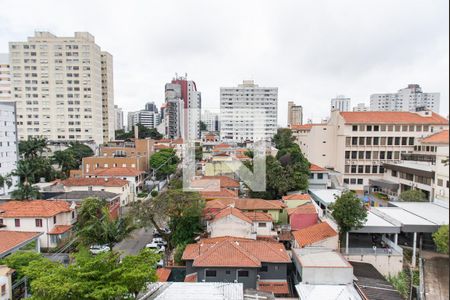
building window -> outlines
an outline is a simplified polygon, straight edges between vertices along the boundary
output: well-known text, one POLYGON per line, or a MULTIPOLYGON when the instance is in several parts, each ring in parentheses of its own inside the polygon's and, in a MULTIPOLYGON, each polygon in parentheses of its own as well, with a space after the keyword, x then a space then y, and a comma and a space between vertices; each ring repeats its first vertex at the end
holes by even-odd
MULTIPOLYGON (((443 180, 442 179, 438 179, 438 183, 437 181, 438 186, 443 187, 443 180)), ((3 224, 1 222, 1 218, 0 220, 0 224, 3 224)))
POLYGON ((352 131, 358 131, 358 126, 357 125, 353 125, 352 127, 352 131))
POLYGON ((352 151, 351 156, 352 159, 357 159, 357 153, 359 152, 355 151, 352 151))
POLYGON ((226 275, 230 275, 231 273, 231 271, 229 270, 227 270, 225 271, 226 275))
POLYGON ((53 223, 56 224, 57 219, 55 215, 53 218, 53 223))
POLYGON ((258 223, 258 227, 263 228, 264 228, 268 225, 265 223, 258 223))
POLYGON ((359 151, 358 154, 358 159, 364 159, 364 151, 359 151))
POLYGON ((358 173, 360 174, 364 173, 364 166, 360 165, 359 167, 358 165, 358 173))
POLYGON ((372 137, 367 137, 366 141, 366 145, 372 145, 372 137))
POLYGON ((374 145, 378 146, 379 144, 379 137, 374 137, 373 140, 373 145, 374 145))
POLYGON ((372 131, 372 125, 368 125, 367 127, 367 131, 372 131))
POLYGON ((42 219, 35 219, 35 226, 38 227, 42 227, 43 225, 42 219))
POLYGON ((249 271, 245 270, 239 270, 238 273, 238 277, 249 277, 249 271))
POLYGON ((365 138, 364 137, 360 137, 359 140, 359 145, 364 145, 365 143, 365 138))
POLYGON ((15 227, 20 227, 20 219, 16 219, 14 220, 15 224, 15 227))
POLYGON ((366 151, 366 159, 369 159, 367 160, 371 159, 371 151, 366 151))
POLYGON ((216 277, 216 270, 206 270, 205 272, 205 276, 208 277, 216 277))
POLYGON ((76 218, 75 217, 75 211, 72 211, 71 216, 72 214, 72 219, 76 218))
POLYGON ((398 175, 397 171, 393 170, 392 169, 392 173, 391 171, 393 177, 397 177, 398 175))
POLYGON ((346 159, 350 159, 350 153, 352 152, 348 151, 345 151, 345 157, 346 159))
POLYGON ((318 179, 323 179, 323 173, 318 173, 317 176, 318 179))
POLYGON ((259 270, 259 272, 268 272, 268 266, 262 266, 259 270))
POLYGON ((358 145, 358 138, 356 137, 352 137, 352 145, 358 145))
POLYGON ((363 179, 358 179, 357 182, 358 185, 362 185, 363 183, 363 179))
POLYGON ((1 287, 1 294, 3 297, 6 293, 6 284, 3 284, 1 287))
POLYGON ((370 165, 366 165, 365 168, 365 173, 370 174, 371 166, 370 165))
POLYGON ((357 166, 356 165, 352 165, 351 168, 351 173, 354 174, 357 172, 357 166))
POLYGON ((352 185, 356 184, 356 179, 354 178, 353 177, 350 181, 350 182, 352 185))
POLYGON ((3 223, 3 219, 0 219, 0 225, 1 225, 5 224, 3 223))
POLYGON ((387 145, 388 144, 389 145, 393 145, 393 137, 388 137, 387 145))
POLYGON ((347 178, 344 179, 344 184, 349 184, 349 179, 347 178))

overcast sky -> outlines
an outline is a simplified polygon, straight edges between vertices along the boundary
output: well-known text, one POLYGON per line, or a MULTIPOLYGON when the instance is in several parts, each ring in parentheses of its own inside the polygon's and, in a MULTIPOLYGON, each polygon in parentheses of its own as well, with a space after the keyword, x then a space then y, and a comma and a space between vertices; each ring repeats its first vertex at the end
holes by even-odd
POLYGON ((305 117, 317 121, 329 114, 330 99, 340 93, 352 98, 352 105, 362 102, 368 103, 370 94, 381 92, 394 92, 410 83, 420 83, 424 92, 441 92, 441 114, 448 116, 449 78, 449 0, 394 0, 363 1, 359 0, 302 1, 298 0, 254 1, 243 0, 113 1, 78 0, 74 1, 40 1, 0 0, 0 52, 8 52, 8 41, 24 40, 36 30, 47 30, 57 35, 70 36, 76 31, 88 31, 95 36, 97 44, 114 55, 115 102, 126 111, 142 109, 146 101, 154 101, 159 105, 164 101, 164 84, 172 79, 175 73, 188 75, 188 79, 194 80, 202 94, 204 108, 219 109, 219 87, 234 86, 246 79, 253 79, 261 86, 274 86, 279 88, 279 125, 286 125, 287 101, 292 100, 304 107, 305 117))

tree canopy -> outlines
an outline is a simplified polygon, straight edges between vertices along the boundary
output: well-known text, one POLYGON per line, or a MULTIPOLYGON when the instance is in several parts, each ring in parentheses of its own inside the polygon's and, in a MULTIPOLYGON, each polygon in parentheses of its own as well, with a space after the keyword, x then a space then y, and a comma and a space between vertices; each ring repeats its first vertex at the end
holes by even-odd
POLYGON ((420 190, 415 189, 411 189, 401 193, 399 196, 399 200, 405 202, 423 202, 427 201, 425 193, 420 190))
POLYGON ((67 266, 49 260, 36 253, 28 252, 17 252, 2 260, 1 263, 17 270, 19 276, 27 276, 31 282, 32 299, 41 300, 54 300, 65 299, 72 300, 84 299, 88 300, 119 299, 125 299, 136 298, 139 292, 145 288, 148 283, 153 282, 157 280, 155 269, 160 256, 149 249, 144 249, 136 256, 127 256, 120 260, 120 254, 115 252, 103 253, 94 256, 84 249, 73 256, 72 263, 67 266))
POLYGON ((341 237, 348 232, 353 229, 358 229, 362 227, 366 221, 367 217, 367 211, 364 207, 361 200, 351 191, 343 192, 342 195, 336 199, 335 203, 332 204, 330 208, 332 211, 332 216, 337 223, 338 224, 341 237))
MULTIPOLYGON (((148 128, 143 125, 139 123, 140 124, 136 124, 138 127, 138 136, 140 139, 151 138, 149 139, 159 140, 163 138, 163 135, 158 132, 157 129, 153 128, 148 128)), ((115 136, 117 140, 124 140, 134 138, 134 125, 132 129, 132 130, 127 132, 123 130, 118 130, 115 132, 115 136)))
MULTIPOLYGON (((295 140, 290 129, 279 129, 273 140, 278 150, 276 157, 270 156, 266 156, 266 191, 262 192, 249 191, 251 197, 267 199, 279 199, 291 191, 305 190, 308 188, 309 168, 309 162, 304 156, 299 147, 294 141, 295 140)), ((246 162, 245 164, 249 169, 253 169, 253 162, 246 162)), ((253 151, 249 151, 247 155, 253 158, 253 151)))
POLYGON ((114 245, 127 237, 134 228, 131 218, 128 216, 116 218, 112 217, 109 211, 109 205, 106 201, 93 197, 83 199, 83 202, 78 213, 77 232, 79 238, 83 245, 88 246, 95 244, 107 244, 112 251, 114 245))
POLYGON ((441 253, 445 254, 449 254, 449 227, 448 225, 444 225, 439 228, 439 230, 434 233, 433 234, 433 239, 436 245, 437 249, 438 252, 441 253))
POLYGON ((158 152, 153 154, 150 159, 150 165, 153 170, 156 170, 156 176, 158 179, 162 179, 169 175, 174 174, 176 171, 179 160, 174 149, 163 149, 158 152))
POLYGON ((198 193, 194 192, 185 192, 181 190, 174 190, 170 189, 162 193, 150 201, 142 202, 135 202, 132 214, 137 218, 142 226, 153 225, 169 244, 170 249, 180 244, 185 243, 193 242, 193 238, 202 231, 201 218, 204 206, 204 201, 198 193), (172 233, 169 236, 162 228, 167 222, 172 233))

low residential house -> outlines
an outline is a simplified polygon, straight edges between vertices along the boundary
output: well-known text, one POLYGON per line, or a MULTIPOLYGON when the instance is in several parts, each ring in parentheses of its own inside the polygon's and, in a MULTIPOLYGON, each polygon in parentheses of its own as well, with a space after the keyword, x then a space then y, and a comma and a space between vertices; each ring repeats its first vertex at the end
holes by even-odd
POLYGON ((286 205, 288 209, 291 208, 295 208, 306 203, 311 202, 312 199, 310 195, 305 193, 294 193, 296 194, 292 194, 285 196, 282 197, 282 200, 286 205))
POLYGON ((245 289, 262 289, 266 291, 272 290, 278 296, 288 296, 290 293, 287 279, 288 265, 291 264, 291 260, 283 245, 279 243, 266 241, 244 239, 228 237, 229 238, 216 238, 201 240, 199 243, 187 245, 182 257, 186 264, 186 280, 200 282, 234 282, 243 283, 245 289))
POLYGON ((216 214, 221 210, 230 206, 232 206, 244 212, 260 212, 269 214, 272 218, 275 223, 280 222, 283 211, 286 206, 282 201, 276 200, 269 200, 249 198, 229 198, 227 199, 218 199, 209 201, 206 203, 204 212, 207 219, 210 214, 216 214))
POLYGON ((331 183, 330 172, 326 169, 317 165, 313 164, 311 164, 309 169, 310 173, 308 183, 309 183, 308 188, 311 189, 326 189, 330 187, 331 187, 331 183))
POLYGON ((12 286, 12 276, 15 271, 15 270, 10 268, 5 265, 0 265, 0 300, 9 300, 13 299, 12 286))
POLYGON ((121 178, 112 178, 70 178, 62 181, 61 184, 64 188, 64 192, 83 191, 101 191, 108 192, 120 195, 120 205, 124 206, 135 200, 133 198, 134 194, 132 189, 131 189, 129 181, 121 178))
POLYGON ((42 248, 56 248, 61 240, 68 237, 77 218, 75 209, 76 207, 75 203, 69 203, 65 201, 47 200, 31 200, 15 201, 11 200, 0 204, 0 225, 4 225, 0 229, 1 230, 31 232, 39 232, 44 233, 39 237, 40 244, 42 248))
POLYGON ((318 224, 307 227, 303 229, 294 231, 292 232, 293 240, 293 248, 317 247, 321 247, 329 249, 338 250, 338 234, 327 222, 323 222, 318 224))
POLYGON ((28 232, 18 231, 4 230, 0 230, 0 259, 9 255, 25 247, 29 250, 30 245, 34 242, 36 252, 40 253, 40 248, 39 237, 43 234, 40 232, 28 232))
POLYGON ((352 265, 339 253, 330 249, 312 248, 307 248, 303 249, 293 249, 292 254, 295 270, 293 274, 293 280, 296 285, 296 289, 301 300, 331 299, 346 300, 362 300, 361 296, 355 288, 353 282, 354 278, 352 265))
POLYGON ((199 178, 192 181, 192 187, 197 188, 198 188, 200 192, 202 189, 207 190, 217 190, 221 188, 235 191, 239 191, 240 187, 240 183, 239 181, 234 179, 227 176, 203 176, 199 178))
POLYGON ((228 236, 252 239, 256 239, 258 237, 273 237, 278 234, 273 229, 273 223, 272 218, 269 214, 260 212, 244 212, 231 206, 222 210, 213 216, 211 220, 207 221, 207 231, 210 238, 228 236))
POLYGON ((128 181, 131 193, 130 198, 135 199, 136 195, 141 191, 144 185, 145 176, 145 172, 132 168, 114 167, 103 169, 98 169, 94 171, 87 174, 86 175, 87 178, 101 178, 106 179, 117 178, 122 179, 128 181))
POLYGON ((318 207, 311 202, 306 203, 295 208, 291 208, 287 209, 288 217, 288 221, 291 227, 291 230, 300 230, 316 224, 317 224, 319 219, 318 214, 318 207))
POLYGON ((238 197, 239 195, 238 191, 231 190, 223 188, 218 189, 220 190, 213 190, 215 189, 204 191, 200 191, 200 193, 201 197, 207 201, 211 200, 220 199, 234 199, 238 197))

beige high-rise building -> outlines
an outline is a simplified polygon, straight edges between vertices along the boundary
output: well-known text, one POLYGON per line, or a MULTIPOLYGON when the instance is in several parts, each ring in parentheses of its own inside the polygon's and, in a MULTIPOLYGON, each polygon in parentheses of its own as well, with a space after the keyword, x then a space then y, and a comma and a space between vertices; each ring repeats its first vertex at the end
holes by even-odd
POLYGON ((102 51, 95 42, 95 38, 87 32, 77 32, 71 37, 58 37, 48 32, 35 32, 34 37, 28 37, 27 41, 9 42, 12 98, 17 102, 17 116, 18 134, 20 141, 32 136, 43 136, 52 141, 64 142, 73 141, 89 142, 99 144, 107 140, 113 139, 114 114, 112 76, 112 55, 102 51))
POLYGON ((293 125, 302 125, 303 123, 303 110, 302 106, 298 105, 291 101, 289 101, 288 104, 288 127, 290 127, 293 125))
POLYGON ((0 53, 0 101, 11 101, 11 78, 10 71, 9 58, 8 54, 6 54, 0 53))

